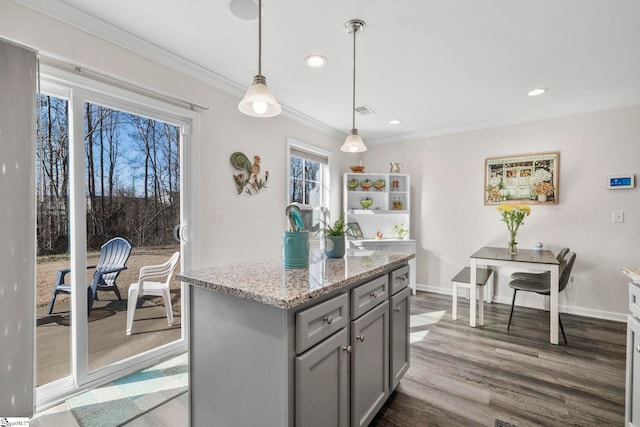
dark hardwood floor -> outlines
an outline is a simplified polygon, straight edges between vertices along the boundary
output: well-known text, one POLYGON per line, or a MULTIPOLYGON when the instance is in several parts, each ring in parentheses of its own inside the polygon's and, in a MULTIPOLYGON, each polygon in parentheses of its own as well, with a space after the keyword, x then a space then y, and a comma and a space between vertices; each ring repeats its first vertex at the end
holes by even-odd
POLYGON ((549 343, 549 320, 546 311, 516 307, 510 333, 506 330, 510 305, 485 304, 485 327, 469 328, 469 305, 467 299, 459 299, 457 322, 451 319, 451 296, 421 292, 411 302, 411 368, 371 425, 376 426, 536 426, 624 426, 626 324, 565 314, 561 315, 569 345, 553 345, 549 343))

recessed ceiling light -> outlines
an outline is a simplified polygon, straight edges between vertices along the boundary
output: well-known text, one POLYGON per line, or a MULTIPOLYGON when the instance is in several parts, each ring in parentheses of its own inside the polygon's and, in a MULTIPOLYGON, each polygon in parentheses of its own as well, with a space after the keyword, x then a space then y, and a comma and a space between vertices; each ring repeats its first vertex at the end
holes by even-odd
POLYGON ((394 125, 400 124, 401 122, 401 120, 399 119, 393 119, 389 121, 389 124, 394 125))
POLYGON ((313 67, 320 67, 324 66, 327 62, 327 58, 321 55, 310 55, 305 58, 305 63, 310 66, 313 67))
POLYGON ((532 89, 529 93, 528 91, 528 96, 537 96, 545 93, 548 90, 545 88, 538 88, 533 90, 532 89))

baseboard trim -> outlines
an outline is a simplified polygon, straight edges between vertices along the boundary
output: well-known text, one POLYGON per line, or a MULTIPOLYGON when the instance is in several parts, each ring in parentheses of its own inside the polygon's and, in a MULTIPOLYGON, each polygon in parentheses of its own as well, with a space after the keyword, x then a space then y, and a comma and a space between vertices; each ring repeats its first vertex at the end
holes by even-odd
MULTIPOLYGON (((563 305, 559 305, 559 312, 586 317, 615 321, 625 323, 627 322, 627 313, 620 313, 598 310, 575 306, 563 305)), ((452 289, 449 287, 446 288, 417 284, 415 288, 419 291, 423 291, 447 295, 452 295, 452 289)), ((494 295, 493 302, 510 305, 511 303, 511 297, 507 296, 494 295)), ((546 307, 541 304, 528 304, 515 304, 518 306, 529 308, 548 310, 548 307, 546 307)))

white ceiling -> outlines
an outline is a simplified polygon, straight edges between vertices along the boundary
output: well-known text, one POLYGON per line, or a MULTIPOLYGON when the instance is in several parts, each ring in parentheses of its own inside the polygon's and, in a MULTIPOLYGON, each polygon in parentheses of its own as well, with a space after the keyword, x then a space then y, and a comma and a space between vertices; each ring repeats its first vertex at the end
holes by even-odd
MULTIPOLYGON (((640 103, 640 1, 636 0, 278 0, 263 0, 263 75, 288 115, 307 116, 345 134, 351 128, 352 38, 342 30, 345 22, 356 17, 367 22, 366 30, 357 36, 357 72, 356 105, 368 105, 376 114, 356 117, 356 125, 367 144, 396 141, 640 103), (323 69, 311 69, 302 60, 314 52, 329 58, 323 69), (546 95, 528 98, 527 91, 539 87, 550 88, 546 95), (394 127, 387 122, 395 117, 403 121, 394 127)), ((198 65, 193 74, 205 75, 239 97, 257 72, 257 21, 240 20, 230 12, 228 0, 16 0, 143 55, 184 68, 186 61, 198 65)), ((198 98, 197 103, 208 104, 212 101, 198 98)))

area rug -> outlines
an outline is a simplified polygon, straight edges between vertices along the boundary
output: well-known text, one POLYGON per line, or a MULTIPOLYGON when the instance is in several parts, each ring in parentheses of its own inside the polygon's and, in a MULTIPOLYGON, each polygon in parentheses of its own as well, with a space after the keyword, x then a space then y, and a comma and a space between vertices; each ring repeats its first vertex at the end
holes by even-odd
POLYGON ((132 374, 100 387, 71 398, 67 402, 79 424, 84 427, 109 427, 120 426, 172 399, 188 390, 188 355, 185 353, 177 357, 170 359, 152 367, 132 374))

